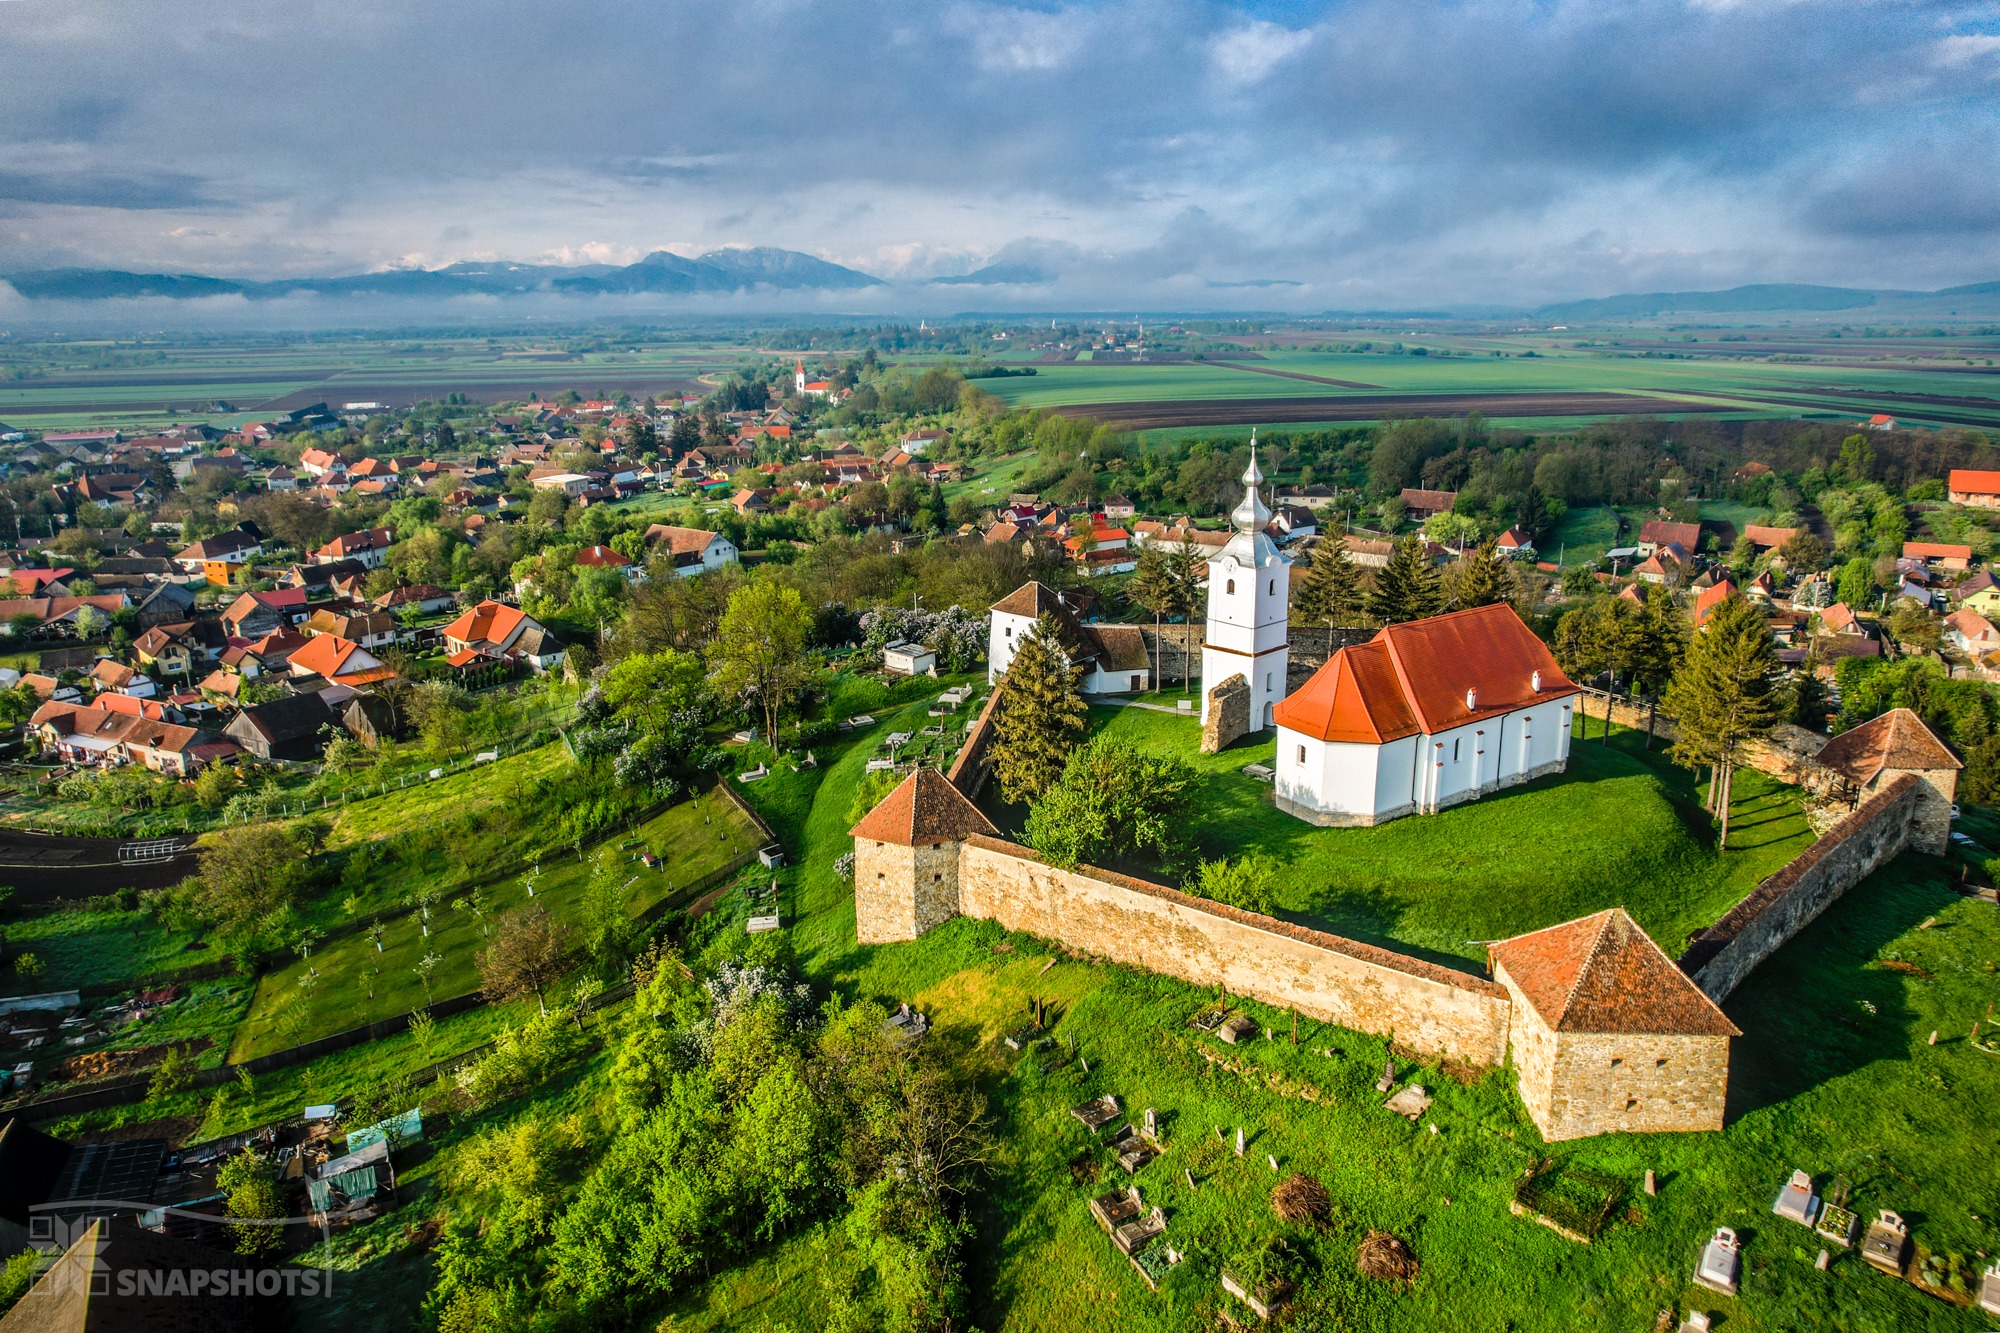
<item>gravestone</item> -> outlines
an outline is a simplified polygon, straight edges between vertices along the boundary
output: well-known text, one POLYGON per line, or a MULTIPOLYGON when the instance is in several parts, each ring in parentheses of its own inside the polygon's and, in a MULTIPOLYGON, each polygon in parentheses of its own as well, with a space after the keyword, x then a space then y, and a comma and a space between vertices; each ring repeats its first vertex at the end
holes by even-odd
POLYGON ((1235 1155, 1242 1157, 1245 1151, 1245 1135, 1243 1130, 1239 1127, 1236 1131, 1235 1138, 1235 1155))

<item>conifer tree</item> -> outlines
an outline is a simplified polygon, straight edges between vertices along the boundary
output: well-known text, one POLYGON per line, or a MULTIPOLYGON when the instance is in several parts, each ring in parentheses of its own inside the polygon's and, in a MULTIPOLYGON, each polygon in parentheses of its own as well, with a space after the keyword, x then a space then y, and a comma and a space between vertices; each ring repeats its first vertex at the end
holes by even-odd
POLYGON ((1177 594, 1167 555, 1157 544, 1149 544, 1140 550, 1127 591, 1133 603, 1155 615, 1153 688, 1157 690, 1163 687, 1160 665, 1161 618, 1172 611, 1177 603, 1177 594))
POLYGON ((1688 649, 1689 629, 1687 619, 1681 608, 1663 587, 1650 586, 1636 629, 1637 644, 1630 663, 1632 684, 1642 695, 1659 699, 1681 667, 1688 649))
POLYGON ((1365 594, 1358 570, 1348 555, 1345 537, 1337 534, 1321 540, 1312 551, 1312 562, 1292 595, 1291 618, 1305 625, 1338 627, 1352 623, 1362 610, 1365 594))
POLYGON ((1173 607, 1184 615, 1183 656, 1184 694, 1191 684, 1193 675, 1192 642, 1193 612, 1205 604, 1205 591, 1203 583, 1207 573, 1207 557, 1192 540, 1184 540, 1167 550, 1166 569, 1174 592, 1173 607))
POLYGON ((1071 663, 1059 640, 1056 622, 1045 614, 1023 639, 1004 677, 1004 694, 995 724, 993 770, 1005 801, 1022 804, 1037 799, 1060 778, 1070 756, 1086 731, 1086 711, 1080 689, 1084 669, 1071 663))
POLYGON ((1679 726, 1679 737, 1670 753, 1682 765, 1711 768, 1709 808, 1720 820, 1719 848, 1727 847, 1731 779, 1746 742, 1765 734, 1783 717, 1787 700, 1773 684, 1777 666, 1775 646, 1763 615, 1740 595, 1732 595, 1715 607, 1689 646, 1685 662, 1669 687, 1664 702, 1679 726))
POLYGON ((1400 623, 1436 615, 1443 607, 1443 597, 1440 578, 1425 552, 1422 540, 1413 536, 1398 541, 1387 565, 1378 571, 1376 585, 1366 604, 1369 615, 1385 624, 1400 623))
POLYGON ((1497 538, 1488 538, 1463 559, 1457 576, 1456 609, 1462 609, 1511 602, 1518 586, 1514 571, 1508 558, 1498 554, 1497 538))

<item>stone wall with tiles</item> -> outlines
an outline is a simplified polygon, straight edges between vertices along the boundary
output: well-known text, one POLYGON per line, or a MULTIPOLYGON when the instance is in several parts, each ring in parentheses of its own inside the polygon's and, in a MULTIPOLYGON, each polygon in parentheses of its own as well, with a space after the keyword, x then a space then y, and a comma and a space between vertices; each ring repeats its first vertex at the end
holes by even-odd
POLYGON ((1050 864, 1031 850, 993 837, 968 837, 960 857, 958 911, 1066 944, 1071 948, 1201 985, 1226 985, 1229 991, 1359 1031, 1390 1035, 1406 1046, 1485 1066, 1504 1063, 1510 1019, 1507 992, 1486 979, 1090 867, 1067 870, 1050 864))
POLYGON ((1709 929, 1697 936, 1679 960, 1679 967, 1720 1005, 1752 970, 1816 918, 1843 893, 1907 847, 1934 790, 1920 778, 1907 774, 1898 777, 1838 822, 1796 858, 1762 882, 1709 929))

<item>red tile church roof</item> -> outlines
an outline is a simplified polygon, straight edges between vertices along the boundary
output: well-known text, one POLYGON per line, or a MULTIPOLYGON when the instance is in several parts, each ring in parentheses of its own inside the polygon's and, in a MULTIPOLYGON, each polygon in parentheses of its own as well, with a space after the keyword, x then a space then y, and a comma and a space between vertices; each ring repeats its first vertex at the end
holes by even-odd
POLYGON ((1276 706, 1275 720, 1280 726, 1324 740, 1378 743, 1422 732, 1433 735, 1576 691, 1548 650, 1507 605, 1491 605, 1386 627, 1370 643, 1341 649, 1302 688, 1276 706))
POLYGON ((974 833, 997 837, 998 829, 936 768, 920 767, 894 789, 850 831, 853 837, 906 846, 924 846, 959 840, 974 833))

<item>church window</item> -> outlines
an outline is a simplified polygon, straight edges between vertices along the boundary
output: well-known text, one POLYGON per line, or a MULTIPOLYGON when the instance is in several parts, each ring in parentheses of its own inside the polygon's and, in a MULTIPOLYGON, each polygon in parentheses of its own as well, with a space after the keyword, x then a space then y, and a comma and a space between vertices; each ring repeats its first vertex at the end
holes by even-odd
POLYGON ((1275 595, 1275 579, 1272 579, 1269 584, 1269 592, 1271 595, 1275 595))
POLYGON ((1233 595, 1235 592, 1235 584, 1233 579, 1226 581, 1226 587, 1225 591, 1227 595, 1233 595))
POLYGON ((1297 747, 1297 763, 1302 766, 1306 763, 1306 747, 1301 745, 1297 747))
POLYGON ((1454 738, 1453 747, 1453 763, 1459 762, 1460 757, 1460 752, 1461 742, 1460 738, 1454 738))

